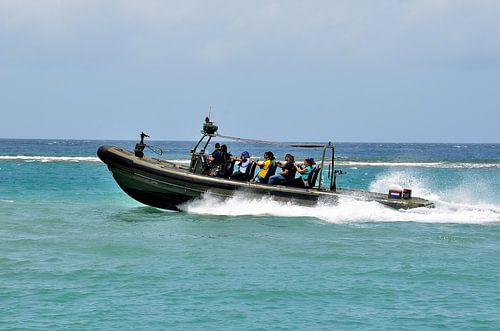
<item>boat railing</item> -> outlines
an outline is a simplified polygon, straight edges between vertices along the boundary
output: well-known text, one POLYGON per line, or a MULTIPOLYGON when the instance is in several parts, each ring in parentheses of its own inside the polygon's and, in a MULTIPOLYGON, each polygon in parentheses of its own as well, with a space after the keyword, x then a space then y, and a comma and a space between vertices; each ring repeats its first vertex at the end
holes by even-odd
POLYGON ((298 148, 322 148, 322 156, 320 164, 318 165, 319 171, 316 187, 313 189, 335 191, 337 187, 336 179, 338 174, 343 174, 344 172, 340 170, 335 170, 335 148, 333 143, 329 142, 326 144, 307 144, 289 143, 262 141, 221 135, 217 133, 218 128, 207 116, 201 132, 202 136, 191 151, 191 160, 189 169, 191 173, 202 174, 208 164, 206 150, 210 142, 213 137, 219 137, 234 140, 246 141, 256 143, 260 143, 282 145, 298 148), (328 169, 326 174, 329 181, 328 187, 324 186, 325 177, 324 175, 325 169, 328 169))
POLYGON ((329 191, 335 191, 337 187, 336 186, 336 178, 337 174, 335 170, 335 148, 333 143, 329 142, 323 146, 322 158, 321 160, 320 167, 321 171, 319 172, 318 185, 319 190, 323 189, 323 180, 324 182, 323 174, 325 167, 325 163, 328 163, 328 170, 327 174, 329 181, 329 191), (331 155, 330 160, 326 159, 329 152, 331 155))

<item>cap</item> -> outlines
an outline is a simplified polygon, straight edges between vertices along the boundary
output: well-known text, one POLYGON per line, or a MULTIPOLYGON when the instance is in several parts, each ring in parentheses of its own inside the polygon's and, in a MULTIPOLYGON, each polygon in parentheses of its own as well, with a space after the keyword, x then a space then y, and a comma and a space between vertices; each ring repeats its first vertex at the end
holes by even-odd
POLYGON ((248 151, 244 151, 244 153, 243 151, 241 155, 244 156, 248 156, 246 157, 250 156, 249 152, 248 151))

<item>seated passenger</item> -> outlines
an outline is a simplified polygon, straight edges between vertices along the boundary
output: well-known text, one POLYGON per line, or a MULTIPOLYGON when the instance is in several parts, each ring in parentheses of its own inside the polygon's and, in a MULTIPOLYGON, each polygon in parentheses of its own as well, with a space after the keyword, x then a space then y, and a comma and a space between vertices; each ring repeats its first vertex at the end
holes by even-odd
POLYGON ((209 158, 210 163, 211 167, 209 175, 211 176, 224 177, 226 176, 227 168, 230 163, 230 159, 231 155, 227 152, 227 145, 221 145, 219 150, 217 148, 218 143, 215 145, 216 149, 209 158))
POLYGON ((244 151, 241 155, 240 159, 236 157, 231 157, 231 161, 232 160, 239 162, 238 166, 238 170, 230 177, 230 179, 241 180, 247 180, 247 171, 249 167, 250 163, 250 156, 248 151, 244 151))
POLYGON ((308 187, 308 177, 311 171, 312 171, 312 167, 311 166, 313 161, 309 159, 305 159, 303 164, 304 165, 300 166, 296 164, 294 165, 297 171, 301 176, 298 178, 294 180, 294 186, 303 187, 308 187))
POLYGON ((294 165, 294 156, 290 154, 286 154, 285 158, 286 164, 277 163, 278 166, 282 168, 282 171, 278 174, 271 176, 268 183, 271 185, 286 185, 292 183, 295 178, 296 173, 296 169, 294 165))
POLYGON ((229 178, 233 171, 234 167, 234 163, 231 158, 233 156, 228 151, 227 145, 223 144, 222 146, 221 144, 221 157, 223 162, 222 165, 221 171, 218 176, 220 177, 229 178))
POLYGON ((222 160, 221 159, 220 144, 216 142, 214 151, 207 157, 205 159, 205 163, 202 172, 202 174, 207 175, 212 175, 212 171, 214 167, 220 164, 222 160))
POLYGON ((221 147, 219 143, 216 143, 215 145, 215 149, 208 158, 208 161, 212 164, 217 164, 221 163, 221 147))
POLYGON ((266 176, 271 167, 272 162, 275 160, 274 156, 272 152, 269 151, 264 153, 264 161, 253 161, 253 163, 256 163, 259 167, 260 165, 261 169, 257 175, 255 181, 261 183, 265 183, 266 181, 266 176))

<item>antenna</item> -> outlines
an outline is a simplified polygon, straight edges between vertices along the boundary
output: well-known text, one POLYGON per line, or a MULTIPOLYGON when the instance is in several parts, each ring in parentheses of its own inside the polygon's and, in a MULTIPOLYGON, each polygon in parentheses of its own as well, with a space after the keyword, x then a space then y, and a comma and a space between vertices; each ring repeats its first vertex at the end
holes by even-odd
POLYGON ((209 113, 208 118, 211 118, 212 106, 209 106, 209 113))

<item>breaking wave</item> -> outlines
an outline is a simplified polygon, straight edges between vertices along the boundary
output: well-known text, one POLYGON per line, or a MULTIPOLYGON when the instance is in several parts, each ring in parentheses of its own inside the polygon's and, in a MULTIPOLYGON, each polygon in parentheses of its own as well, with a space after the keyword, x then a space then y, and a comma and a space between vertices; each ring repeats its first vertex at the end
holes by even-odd
POLYGON ((98 157, 87 157, 79 156, 81 157, 69 156, 32 156, 18 155, 16 156, 0 156, 0 161, 12 161, 35 162, 40 162, 44 163, 49 162, 101 162, 98 157))
POLYGON ((335 163, 340 166, 363 167, 402 167, 431 168, 454 169, 460 169, 491 168, 500 169, 500 163, 477 163, 455 162, 381 162, 369 162, 347 161, 341 161, 335 163))

